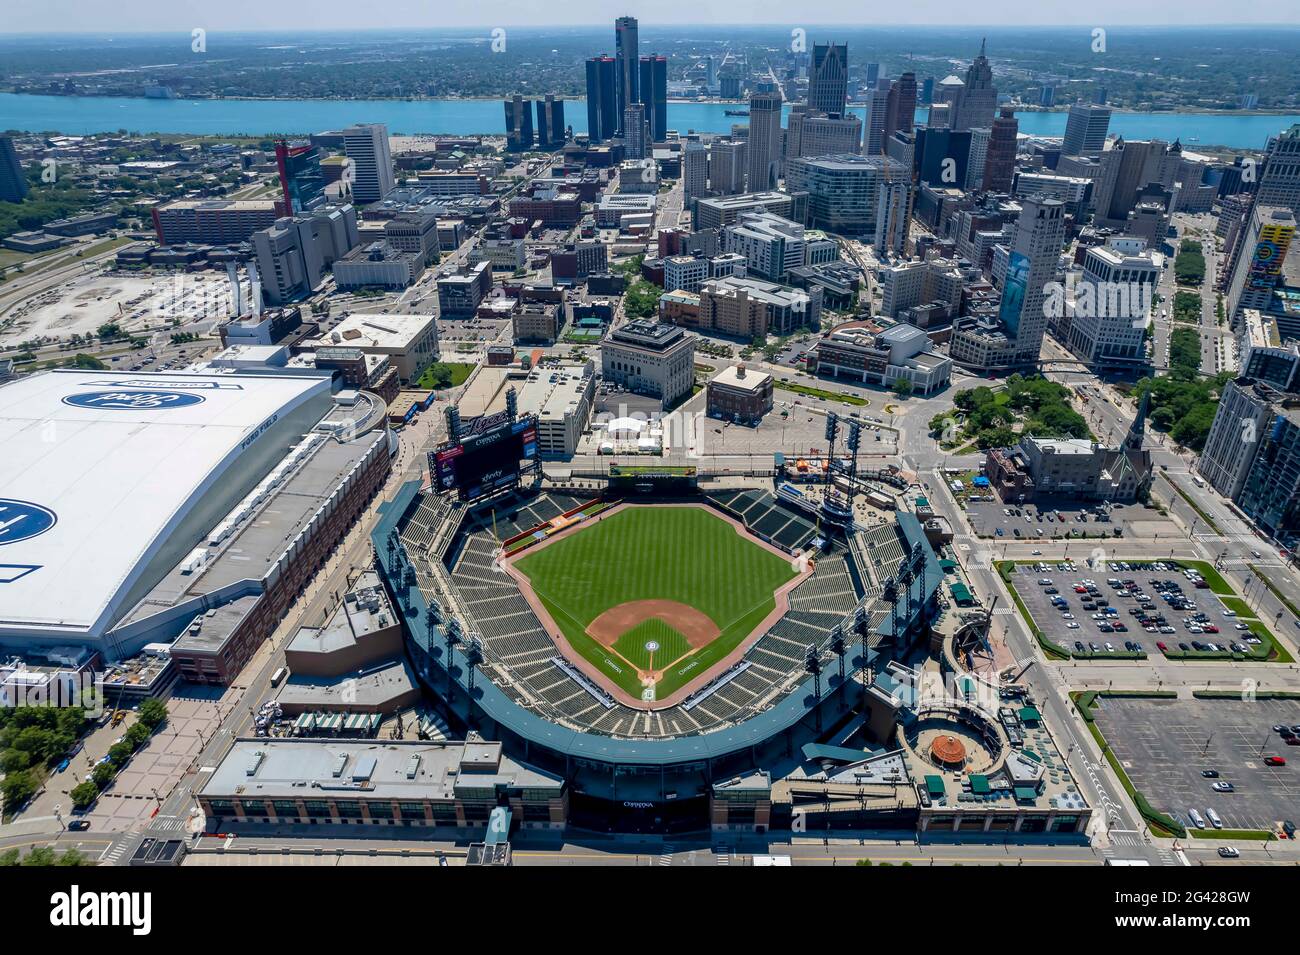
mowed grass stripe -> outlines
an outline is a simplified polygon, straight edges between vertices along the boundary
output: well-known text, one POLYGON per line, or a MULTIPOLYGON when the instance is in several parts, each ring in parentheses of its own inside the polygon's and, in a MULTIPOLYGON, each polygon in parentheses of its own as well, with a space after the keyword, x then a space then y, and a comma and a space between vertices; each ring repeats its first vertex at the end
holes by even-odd
POLYGON ((674 599, 702 611, 724 630, 796 575, 787 560, 740 536, 730 524, 700 507, 630 507, 521 559, 515 566, 529 578, 537 592, 561 606, 584 626, 604 611, 625 602, 646 599, 674 599))
POLYGON ((641 697, 642 687, 635 669, 625 660, 618 659, 617 655, 586 634, 584 626, 580 625, 560 607, 539 594, 541 600, 573 648, 614 682, 617 686, 637 700, 641 697))
POLYGON ((789 562, 737 533, 732 525, 702 507, 628 507, 519 560, 515 566, 526 575, 572 646, 623 689, 638 698, 642 690, 629 667, 585 633, 585 627, 606 610, 632 600, 673 599, 708 614, 721 631, 717 640, 670 667, 655 690, 661 699, 700 675, 728 654, 774 607, 774 591, 796 575, 789 562))

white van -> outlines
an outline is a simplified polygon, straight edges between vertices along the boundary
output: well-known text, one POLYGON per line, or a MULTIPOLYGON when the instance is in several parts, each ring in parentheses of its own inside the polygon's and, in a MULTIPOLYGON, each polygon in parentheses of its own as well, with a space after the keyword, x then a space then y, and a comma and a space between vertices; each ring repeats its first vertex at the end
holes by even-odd
POLYGON ((1221 818, 1213 808, 1207 808, 1206 814, 1215 829, 1219 829, 1223 828, 1223 823, 1221 818))
POLYGON ((1198 829, 1206 829, 1206 824, 1205 820, 1195 808, 1189 810, 1188 814, 1191 821, 1198 829))

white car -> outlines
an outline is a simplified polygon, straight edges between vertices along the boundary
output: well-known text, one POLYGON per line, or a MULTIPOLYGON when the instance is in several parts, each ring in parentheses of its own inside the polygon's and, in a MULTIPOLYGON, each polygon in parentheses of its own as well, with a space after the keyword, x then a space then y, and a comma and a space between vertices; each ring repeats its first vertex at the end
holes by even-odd
POLYGON ((1062 613, 1062 618, 1066 620, 1074 620, 1075 618, 1073 614, 1069 612, 1062 613))
POLYGON ((1226 609, 1221 612, 1224 617, 1233 617, 1237 616, 1236 611, 1226 609))
POLYGON ((1067 629, 1079 629, 1080 625, 1076 622, 1072 621, 1067 623, 1067 629))

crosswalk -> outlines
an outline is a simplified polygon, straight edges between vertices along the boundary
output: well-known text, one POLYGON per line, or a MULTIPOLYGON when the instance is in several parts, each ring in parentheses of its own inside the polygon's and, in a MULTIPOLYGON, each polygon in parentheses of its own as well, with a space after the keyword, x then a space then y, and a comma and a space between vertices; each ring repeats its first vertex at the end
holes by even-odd
POLYGON ((186 831, 187 827, 187 821, 184 817, 172 815, 160 815, 152 820, 149 826, 150 830, 161 832, 177 832, 186 831))
POLYGON ((718 847, 715 851, 715 860, 717 865, 722 866, 728 866, 731 862, 731 857, 730 850, 726 847, 718 847))
POLYGON ((111 866, 115 865, 124 853, 128 850, 131 840, 129 839, 119 839, 104 849, 99 858, 99 864, 107 866, 111 866))
POLYGON ((663 866, 669 866, 673 864, 673 856, 674 848, 672 844, 665 843, 662 847, 660 855, 658 859, 658 865, 663 866))
POLYGON ((1108 837, 1112 845, 1117 846, 1138 846, 1142 844, 1142 840, 1138 832, 1131 830, 1117 830, 1113 829, 1108 831, 1108 837))

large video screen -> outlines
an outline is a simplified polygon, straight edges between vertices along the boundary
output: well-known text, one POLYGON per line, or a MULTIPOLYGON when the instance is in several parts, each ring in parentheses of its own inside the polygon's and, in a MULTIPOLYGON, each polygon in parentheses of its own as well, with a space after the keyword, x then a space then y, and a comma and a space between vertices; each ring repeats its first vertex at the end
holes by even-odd
POLYGON ((444 447, 430 455, 431 467, 438 490, 445 491, 455 490, 461 500, 472 500, 518 483, 523 462, 535 459, 537 455, 536 420, 530 416, 513 422, 507 421, 476 434, 468 436, 458 443, 444 447))

